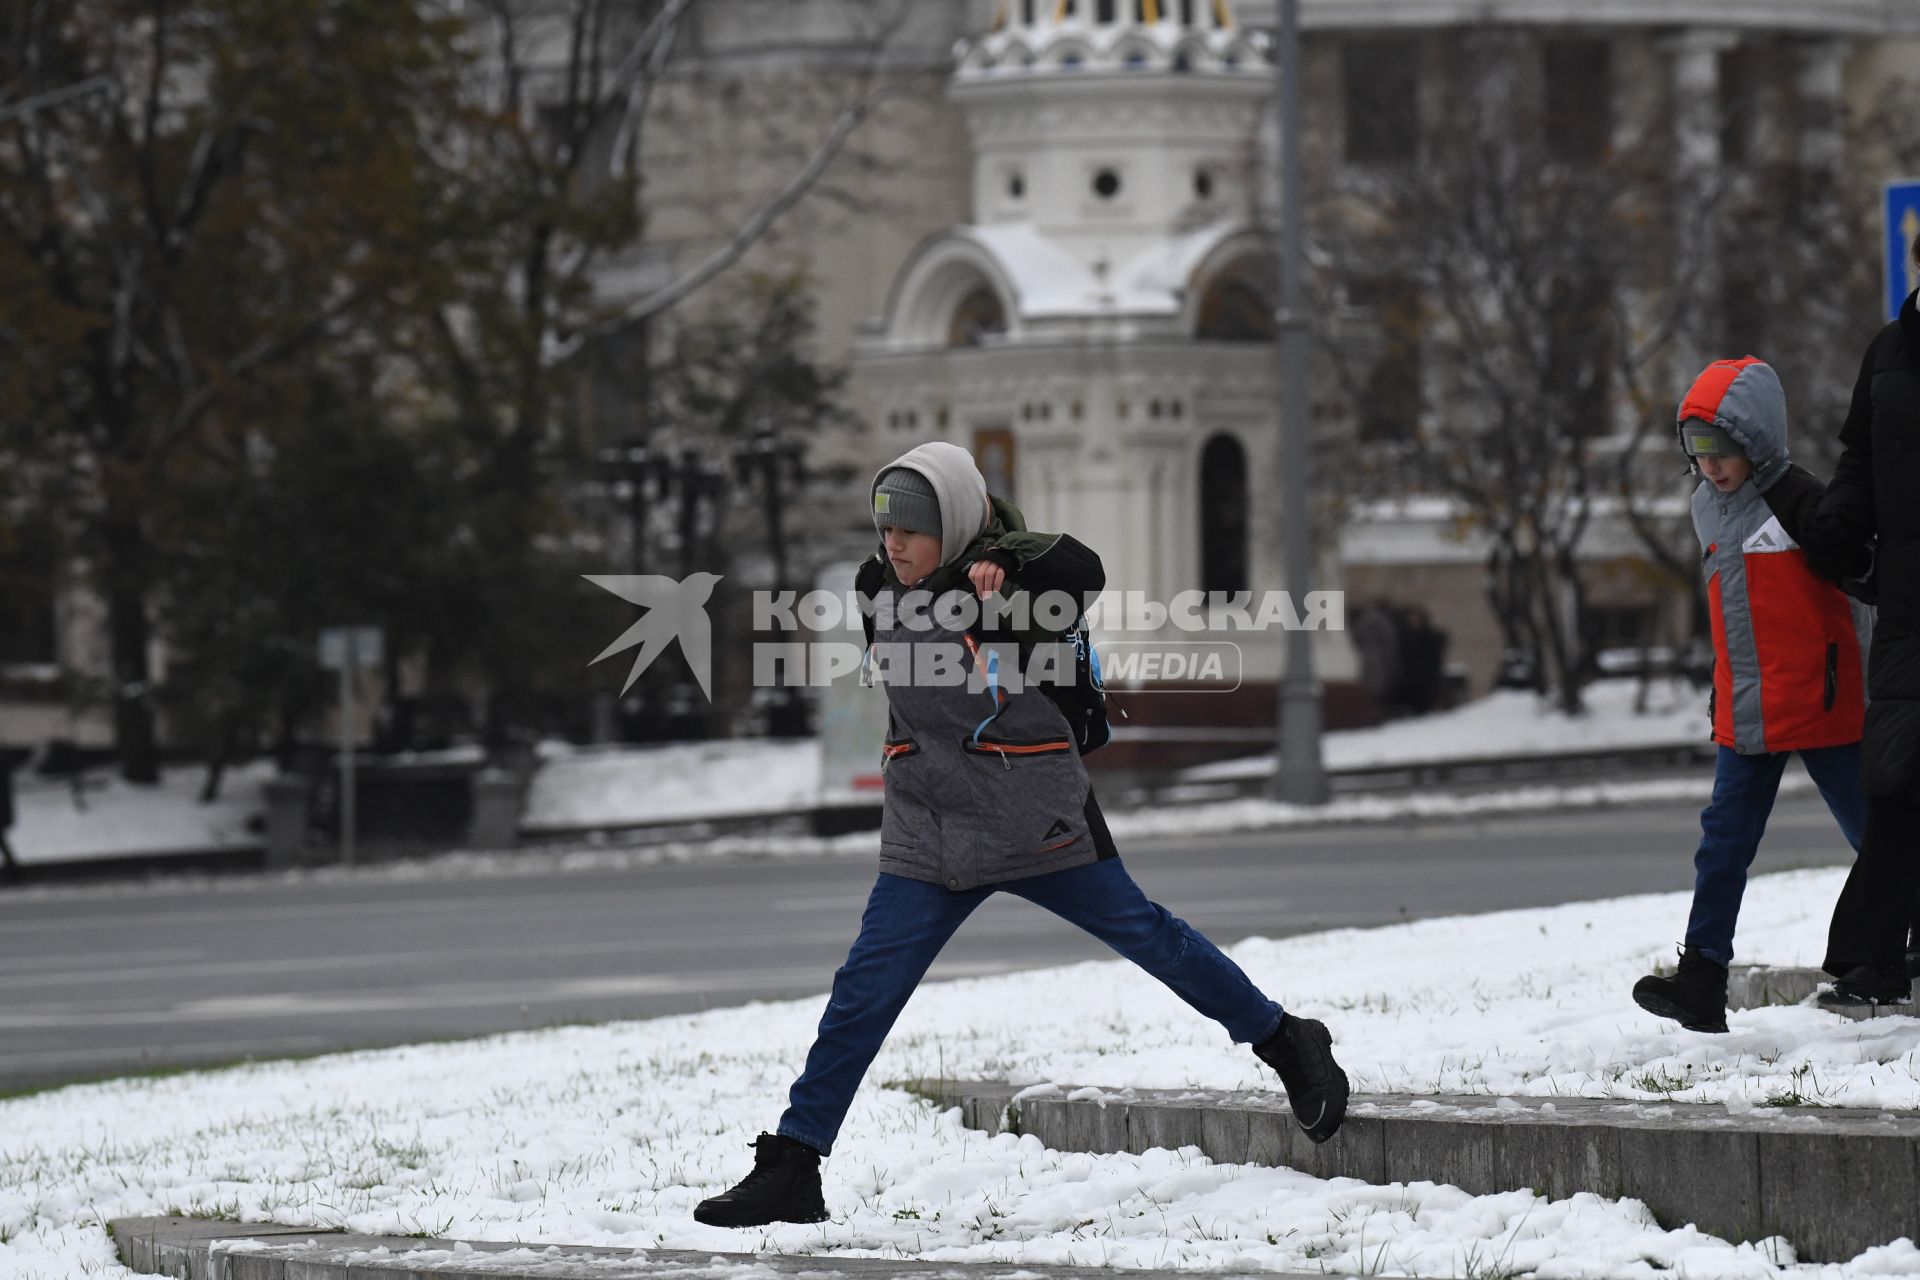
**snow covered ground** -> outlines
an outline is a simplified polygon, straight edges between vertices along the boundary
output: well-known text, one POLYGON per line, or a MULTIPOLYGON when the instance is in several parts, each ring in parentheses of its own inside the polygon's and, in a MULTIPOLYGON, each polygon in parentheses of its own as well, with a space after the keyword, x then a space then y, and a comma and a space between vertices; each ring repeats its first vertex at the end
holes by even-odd
POLYGON ((532 779, 523 825, 531 830, 606 827, 728 816, 804 812, 816 806, 821 789, 819 747, 813 739, 794 740, 724 740, 645 747, 570 747, 561 743, 543 744, 541 765, 532 779))
MULTIPOLYGON (((560 743, 542 744, 540 767, 532 779, 524 825, 531 831, 565 831, 679 821, 804 813, 820 802, 820 763, 815 741, 726 740, 645 747, 573 747, 560 743)), ((1682 683, 1657 682, 1646 715, 1632 711, 1638 681, 1612 678, 1590 686, 1588 716, 1569 719, 1525 693, 1499 692, 1446 713, 1325 736, 1325 756, 1330 769, 1589 750, 1618 746, 1663 746, 1702 742, 1706 731, 1705 697, 1682 683)), ((137 788, 103 776, 86 793, 87 808, 77 810, 66 784, 19 775, 19 821, 9 838, 22 863, 68 861, 146 853, 189 852, 255 846, 271 766, 261 761, 231 771, 215 804, 199 804, 200 768, 167 769, 159 789, 137 788)), ((1255 829, 1304 821, 1353 820, 1491 811, 1502 806, 1485 798, 1433 797, 1356 797, 1324 812, 1297 813, 1261 802, 1204 806, 1199 830, 1255 829)), ((1263 776, 1273 769, 1270 755, 1190 769, 1185 776, 1196 782, 1263 776)), ((1149 835, 1193 829, 1185 807, 1142 816, 1128 834, 1149 835)), ((1560 791, 1576 806, 1587 793, 1579 788, 1526 787, 1512 793, 1519 808, 1553 807, 1560 791)), ((1678 780, 1674 795, 1704 794, 1705 781, 1678 780)), ((782 847, 810 848, 804 840, 782 847)))
MULTIPOLYGON (((1610 748, 1678 746, 1703 743, 1708 738, 1707 692, 1683 680, 1658 679, 1649 686, 1645 712, 1635 711, 1642 684, 1637 678, 1614 677, 1595 681, 1585 691, 1586 714, 1572 718, 1530 692, 1501 689, 1449 711, 1386 723, 1369 729, 1331 732, 1324 739, 1325 767, 1336 770, 1431 762, 1588 752, 1610 748)), ((1194 781, 1234 779, 1270 775, 1274 766, 1271 756, 1258 756, 1195 767, 1182 775, 1194 781)))
POLYGON ((197 852, 259 846, 262 836, 248 826, 265 812, 264 786, 275 772, 271 762, 255 762, 228 771, 219 796, 211 805, 198 801, 206 772, 200 767, 165 768, 158 788, 134 786, 103 774, 88 775, 80 807, 68 780, 39 778, 23 770, 15 774, 16 823, 6 836, 22 864, 102 859, 155 852, 197 852))
MULTIPOLYGON (((1478 1198, 1428 1183, 1375 1187, 1272 1169, 1215 1165, 1194 1151, 1102 1156, 1048 1152, 1031 1138, 986 1138, 889 1083, 945 1075, 1122 1088, 1248 1088, 1264 1084, 1259 1064, 1145 976, 1118 962, 930 985, 915 995, 825 1167, 831 1223, 732 1233, 693 1223, 691 1206, 744 1174, 754 1133, 773 1126, 821 1008, 819 997, 686 1016, 79 1087, 0 1103, 0 1276, 121 1275, 100 1222, 119 1215, 200 1212, 372 1231, 538 1242, 1196 1269, 1223 1267, 1378 1274, 1604 1277, 1920 1274, 1920 1251, 1907 1241, 1872 1251, 1844 1267, 1792 1267, 1789 1243, 1744 1248, 1651 1223, 1642 1205, 1583 1195, 1551 1204, 1525 1191, 1478 1198)), ((1785 1103, 1920 1107, 1920 1019, 1848 1022, 1809 1006, 1733 1013, 1730 1036, 1694 1036, 1639 1012, 1627 997, 1633 979, 1670 950, 1685 921, 1685 896, 1662 895, 1237 944, 1231 951, 1265 988, 1298 1011, 1326 1018, 1359 1089, 1547 1094, 1719 1102, 1734 1110, 1785 1103)), ((1756 879, 1742 921, 1743 958, 1805 963, 1817 955, 1840 873, 1818 870, 1756 879)))
MULTIPOLYGON (((576 829, 802 810, 816 804, 820 788, 818 748, 810 742, 723 742, 650 747, 548 748, 531 790, 526 825, 531 829, 576 829)), ((1611 678, 1594 682, 1587 691, 1588 714, 1570 718, 1529 692, 1498 691, 1454 710, 1363 729, 1330 732, 1324 738, 1325 764, 1333 770, 1402 764, 1583 752, 1616 747, 1661 747, 1703 743, 1707 736, 1706 694, 1683 681, 1659 680, 1651 685, 1645 713, 1634 710, 1641 686, 1637 679, 1611 678)), ((1182 776, 1197 783, 1271 775, 1273 757, 1265 754, 1189 769, 1182 776)))

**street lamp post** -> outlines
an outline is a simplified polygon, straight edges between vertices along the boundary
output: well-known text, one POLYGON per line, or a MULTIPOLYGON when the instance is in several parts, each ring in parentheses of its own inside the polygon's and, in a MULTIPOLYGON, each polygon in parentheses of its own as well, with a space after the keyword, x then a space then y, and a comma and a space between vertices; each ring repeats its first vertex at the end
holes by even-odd
MULTIPOLYGON (((773 588, 777 592, 787 584, 788 566, 784 526, 784 510, 789 488, 797 489, 804 481, 804 444, 782 437, 772 420, 763 418, 750 438, 735 444, 733 453, 736 481, 747 486, 758 482, 773 564, 773 588)), ((807 727, 804 704, 794 687, 784 685, 772 691, 768 711, 768 728, 772 737, 804 736, 807 727)))
POLYGON ((786 581, 788 568, 783 524, 785 507, 789 488, 798 488, 804 481, 804 444, 783 438, 770 420, 762 420, 751 437, 734 445, 735 476, 740 483, 750 485, 758 481, 774 566, 774 588, 779 589, 786 581))
MULTIPOLYGON (((615 503, 623 504, 629 535, 628 572, 638 576, 647 573, 647 532, 649 504, 665 487, 670 460, 662 451, 652 448, 644 436, 630 435, 625 443, 604 446, 598 450, 597 459, 606 493, 615 503)), ((610 692, 596 696, 594 709, 595 741, 610 741, 628 736, 618 728, 623 716, 629 724, 638 722, 645 708, 646 687, 643 683, 621 698, 610 692)))
MULTIPOLYGON (((664 489, 671 491, 678 500, 677 523, 680 557, 680 574, 682 581, 701 568, 703 516, 711 516, 716 509, 723 477, 721 469, 706 459, 699 448, 690 443, 682 445, 677 461, 667 462, 661 472, 665 480, 664 489)), ((699 708, 700 691, 684 673, 676 678, 669 708, 670 737, 706 737, 708 719, 699 708)))
MULTIPOLYGON (((1299 74, 1299 0, 1277 0, 1276 106, 1280 148, 1280 202, 1279 309, 1276 317, 1284 522, 1284 564, 1286 587, 1299 606, 1314 566, 1308 505, 1312 453, 1307 396, 1307 317, 1305 313, 1299 74)), ((1321 702, 1313 665, 1312 632, 1297 627, 1287 634, 1286 667, 1278 698, 1276 796, 1290 804, 1319 805, 1327 799, 1327 783, 1321 758, 1321 702)))
POLYGON ((635 436, 625 444, 602 447, 597 454, 611 497, 626 504, 626 515, 629 528, 629 571, 637 576, 646 572, 646 532, 649 492, 661 488, 665 460, 642 439, 635 436))

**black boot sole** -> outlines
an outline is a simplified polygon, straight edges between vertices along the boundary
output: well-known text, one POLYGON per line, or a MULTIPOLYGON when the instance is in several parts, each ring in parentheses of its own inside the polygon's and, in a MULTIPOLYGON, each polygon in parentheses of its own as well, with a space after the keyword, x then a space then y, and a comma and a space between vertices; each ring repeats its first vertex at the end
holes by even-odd
POLYGON ((1675 1021, 1684 1029, 1701 1033, 1724 1034, 1729 1031, 1723 1014, 1716 1023, 1706 1023, 1693 1018, 1693 1013, 1675 1002, 1654 994, 1635 991, 1633 998, 1637 1005, 1646 1011, 1664 1019, 1675 1021))
POLYGON ((1911 996, 1877 996, 1829 990, 1819 993, 1815 1002, 1820 1007, 1856 1008, 1863 1007, 1912 1008, 1915 1002, 1911 996))
POLYGON ((823 1209, 815 1213, 807 1211, 789 1215, 761 1216, 745 1212, 733 1213, 708 1211, 704 1203, 694 1209, 693 1218, 704 1225, 726 1228, 747 1228, 771 1225, 779 1223, 812 1224, 828 1221, 830 1215, 823 1209))

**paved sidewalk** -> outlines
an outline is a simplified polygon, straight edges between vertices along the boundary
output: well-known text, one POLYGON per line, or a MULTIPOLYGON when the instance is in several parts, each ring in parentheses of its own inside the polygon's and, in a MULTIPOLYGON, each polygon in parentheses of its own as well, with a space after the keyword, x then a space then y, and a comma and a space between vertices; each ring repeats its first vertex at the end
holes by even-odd
MULTIPOLYGON (((736 1277, 791 1277, 818 1280, 928 1280, 960 1276, 968 1280, 1113 1280, 1114 1270, 999 1263, 936 1263, 874 1258, 617 1249, 354 1235, 269 1223, 235 1223, 183 1218, 117 1219, 109 1225, 123 1263, 137 1272, 164 1274, 186 1280, 363 1280, 371 1276, 406 1276, 429 1280, 513 1280, 536 1277, 546 1280, 726 1280, 736 1277)), ((1274 1272, 1216 1272, 1224 1280, 1307 1280, 1274 1272)), ((1171 1276, 1179 1273, 1128 1270, 1127 1277, 1171 1276)))

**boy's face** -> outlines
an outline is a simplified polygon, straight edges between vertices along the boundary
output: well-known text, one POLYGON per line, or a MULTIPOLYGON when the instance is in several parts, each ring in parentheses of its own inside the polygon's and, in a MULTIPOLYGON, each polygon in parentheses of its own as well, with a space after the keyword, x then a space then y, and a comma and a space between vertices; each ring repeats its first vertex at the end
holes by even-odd
POLYGON ((1699 456, 1696 460, 1704 477, 1720 492, 1731 492, 1740 488, 1750 477, 1753 469, 1751 461, 1743 455, 1717 455, 1707 454, 1699 456))
POLYGON ((881 530, 883 543, 896 577, 902 584, 911 587, 934 572, 941 560, 941 539, 937 536, 886 526, 881 530))

